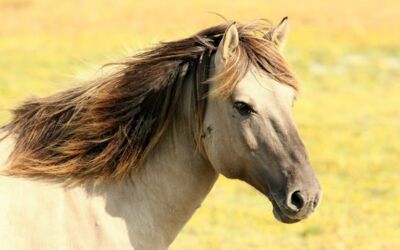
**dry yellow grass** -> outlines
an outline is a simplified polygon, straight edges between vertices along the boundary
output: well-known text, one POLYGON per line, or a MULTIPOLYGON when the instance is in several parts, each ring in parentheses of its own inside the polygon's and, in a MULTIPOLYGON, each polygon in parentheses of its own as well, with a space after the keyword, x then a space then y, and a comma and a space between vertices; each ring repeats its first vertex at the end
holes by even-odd
MULTIPOLYGON (((324 198, 318 211, 306 221, 293 225, 283 225, 274 220, 267 199, 245 184, 221 178, 205 202, 174 243, 171 249, 400 249, 400 173, 400 29, 400 1, 390 0, 320 1, 316 0, 304 1, 285 0, 279 1, 163 1, 98 1, 0 0, 0 110, 12 107, 31 94, 45 95, 77 83, 69 76, 97 69, 92 64, 102 64, 124 56, 126 49, 138 49, 159 41, 179 38, 190 35, 202 28, 222 21, 219 17, 206 13, 210 11, 221 13, 228 18, 243 21, 264 17, 276 22, 286 15, 290 17, 291 33, 285 54, 302 81, 302 91, 294 110, 298 124, 324 188, 324 198)), ((7 120, 8 112, 0 111, 0 123, 7 120)))

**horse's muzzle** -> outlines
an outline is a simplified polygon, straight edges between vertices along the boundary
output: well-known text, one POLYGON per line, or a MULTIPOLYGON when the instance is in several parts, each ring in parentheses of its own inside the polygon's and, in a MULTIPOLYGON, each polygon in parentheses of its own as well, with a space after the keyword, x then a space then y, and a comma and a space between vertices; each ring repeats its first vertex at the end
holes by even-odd
POLYGON ((304 219, 308 217, 317 207, 321 199, 322 193, 319 187, 317 193, 313 195, 306 195, 306 193, 299 190, 292 191, 287 195, 285 200, 280 200, 276 195, 272 195, 273 212, 276 219, 284 223, 294 223, 304 219))

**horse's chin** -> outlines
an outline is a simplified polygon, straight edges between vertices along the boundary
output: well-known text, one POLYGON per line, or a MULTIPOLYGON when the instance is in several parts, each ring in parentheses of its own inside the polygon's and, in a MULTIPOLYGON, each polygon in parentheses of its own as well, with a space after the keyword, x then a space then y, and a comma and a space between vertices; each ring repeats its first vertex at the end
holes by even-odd
POLYGON ((284 214, 279 207, 279 206, 273 197, 274 196, 269 193, 271 192, 263 192, 268 198, 270 201, 273 207, 273 214, 276 219, 281 222, 287 224, 291 224, 296 223, 302 220, 303 219, 295 218, 291 218, 284 214))
POLYGON ((296 219, 290 218, 286 216, 275 206, 274 205, 273 211, 274 217, 279 221, 286 224, 291 224, 296 223, 302 220, 300 219, 296 219))
POLYGON ((279 206, 275 200, 274 201, 273 195, 270 194, 270 192, 265 192, 265 190, 263 190, 262 193, 264 193, 270 201, 273 206, 273 214, 276 219, 281 222, 287 224, 291 224, 296 223, 302 220, 302 219, 295 218, 291 218, 287 216, 283 213, 279 207, 279 206))
MULTIPOLYGON (((305 218, 292 218, 283 213, 280 208, 277 201, 276 202, 275 197, 270 191, 270 189, 265 186, 264 185, 261 189, 258 185, 253 186, 257 189, 267 197, 270 201, 273 206, 273 214, 276 219, 281 222, 287 224, 291 224, 296 223, 300 221, 305 218)), ((246 179, 242 179, 245 180, 247 183, 246 179)))

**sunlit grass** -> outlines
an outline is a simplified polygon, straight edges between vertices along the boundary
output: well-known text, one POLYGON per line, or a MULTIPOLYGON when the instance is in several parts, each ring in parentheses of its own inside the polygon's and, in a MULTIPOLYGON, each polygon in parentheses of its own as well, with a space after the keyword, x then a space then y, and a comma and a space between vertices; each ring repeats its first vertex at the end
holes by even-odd
POLYGON ((292 225, 280 224, 273 218, 270 205, 266 198, 244 183, 221 178, 204 203, 173 244, 173 249, 400 249, 400 187, 400 32, 399 1, 320 1, 314 0, 303 3, 296 1, 234 1, 228 4, 214 1, 168 1, 163 2, 111 1, 34 1, 0 0, 0 122, 5 122, 10 114, 2 110, 11 108, 30 95, 45 95, 78 83, 72 76, 86 72, 95 72, 97 66, 125 56, 125 50, 142 48, 160 40, 168 40, 191 35, 199 29, 221 22, 220 18, 206 13, 206 11, 216 11, 231 19, 248 20, 265 16, 276 22, 285 15, 289 15, 292 29, 285 54, 302 83, 302 89, 294 110, 298 125, 324 189, 324 198, 317 212, 303 222, 292 225))

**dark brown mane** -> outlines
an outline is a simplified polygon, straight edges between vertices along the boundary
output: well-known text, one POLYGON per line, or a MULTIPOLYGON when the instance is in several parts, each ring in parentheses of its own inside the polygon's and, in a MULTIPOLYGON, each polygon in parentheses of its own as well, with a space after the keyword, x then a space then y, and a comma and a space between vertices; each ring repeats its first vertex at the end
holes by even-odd
MULTIPOLYGON (((202 87, 209 78, 208 70, 212 56, 229 24, 224 24, 204 30, 189 38, 171 42, 162 43, 155 47, 135 55, 120 63, 115 63, 116 70, 108 76, 96 79, 80 87, 70 89, 48 97, 31 99, 13 111, 13 120, 3 128, 16 138, 16 145, 9 159, 9 165, 5 172, 11 175, 54 179, 61 178, 71 182, 80 182, 88 180, 122 180, 133 171, 138 171, 141 164, 169 125, 182 92, 182 85, 192 81, 195 85, 194 92, 195 101, 193 111, 197 120, 201 121, 204 108, 203 95, 208 93, 202 87)), ((236 84, 246 73, 251 64, 268 73, 270 77, 280 82, 297 88, 296 81, 274 44, 261 36, 268 31, 269 24, 263 20, 247 24, 237 24, 240 38, 240 44, 235 57, 229 64, 226 71, 216 77, 219 85, 216 94, 227 97, 236 84)))

